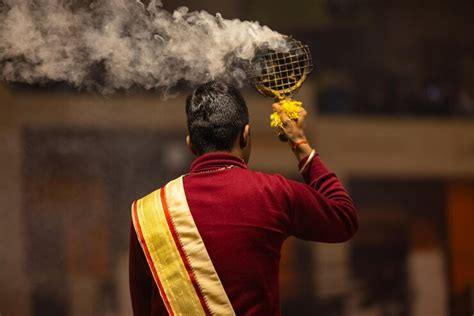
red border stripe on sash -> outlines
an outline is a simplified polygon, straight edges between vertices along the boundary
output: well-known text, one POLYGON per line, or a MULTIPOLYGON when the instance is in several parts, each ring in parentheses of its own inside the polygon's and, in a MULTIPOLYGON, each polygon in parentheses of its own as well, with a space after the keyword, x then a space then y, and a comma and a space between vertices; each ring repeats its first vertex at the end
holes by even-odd
POLYGON ((172 235, 182 260, 189 275, 194 288, 200 301, 203 308, 207 316, 212 314, 204 298, 204 296, 197 281, 195 274, 189 262, 188 258, 185 253, 171 217, 168 207, 167 202, 165 188, 160 189, 160 195, 165 216, 172 235))
POLYGON ((174 315, 173 311, 164 290, 160 280, 158 276, 157 272, 147 246, 144 238, 138 217, 137 210, 137 201, 134 201, 133 206, 133 212, 134 220, 136 224, 136 229, 138 233, 139 240, 140 240, 147 260, 151 269, 154 278, 159 288, 162 298, 165 304, 170 315, 174 315))

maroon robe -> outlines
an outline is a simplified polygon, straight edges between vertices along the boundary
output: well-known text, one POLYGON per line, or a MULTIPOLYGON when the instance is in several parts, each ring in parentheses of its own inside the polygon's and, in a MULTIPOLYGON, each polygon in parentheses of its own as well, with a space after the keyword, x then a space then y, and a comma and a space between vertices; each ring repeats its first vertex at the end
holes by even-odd
MULTIPOLYGON (((353 203, 334 173, 330 173, 317 154, 302 173, 306 184, 289 180, 279 175, 270 175, 249 170, 244 162, 238 157, 224 153, 210 153, 197 158, 193 163, 189 174, 184 179, 184 187, 190 210, 218 275, 237 315, 280 315, 278 283, 280 252, 283 241, 290 236, 306 240, 332 243, 348 241, 358 229, 358 216, 353 203)), ((152 276, 132 226, 130 241, 130 289, 134 316, 147 316, 168 315, 152 276)), ((299 163, 304 164, 305 159, 299 163)))

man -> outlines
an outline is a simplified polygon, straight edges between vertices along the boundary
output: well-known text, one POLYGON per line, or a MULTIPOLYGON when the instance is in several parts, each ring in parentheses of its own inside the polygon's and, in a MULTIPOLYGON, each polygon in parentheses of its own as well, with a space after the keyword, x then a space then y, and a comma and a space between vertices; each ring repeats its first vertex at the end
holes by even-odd
POLYGON ((307 141, 303 128, 306 113, 303 109, 298 120, 290 120, 278 104, 272 105, 283 121, 282 133, 287 136, 289 145, 299 162, 299 167, 306 184, 289 180, 279 175, 269 175, 249 170, 247 164, 250 156, 251 142, 248 112, 244 99, 236 88, 221 82, 213 81, 198 87, 187 99, 186 110, 189 133, 186 140, 188 147, 197 156, 188 173, 133 204, 130 250, 130 286, 133 310, 135 316, 176 314, 191 315, 207 314, 224 315, 279 315, 278 269, 282 242, 291 235, 304 240, 332 243, 348 241, 358 229, 358 217, 352 201, 335 175, 329 171, 307 141))

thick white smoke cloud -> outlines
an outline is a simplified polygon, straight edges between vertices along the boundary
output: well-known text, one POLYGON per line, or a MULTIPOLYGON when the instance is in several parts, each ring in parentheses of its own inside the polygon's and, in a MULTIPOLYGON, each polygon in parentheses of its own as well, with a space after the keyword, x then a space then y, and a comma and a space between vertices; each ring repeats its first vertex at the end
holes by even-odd
POLYGON ((219 14, 215 16, 203 11, 189 12, 187 8, 182 7, 171 13, 163 9, 161 1, 152 0, 146 5, 138 0, 99 0, 95 1, 73 0, 0 0, 0 80, 33 84, 53 81, 66 82, 77 88, 96 89, 108 93, 121 89, 128 89, 138 86, 146 89, 174 87, 177 83, 183 80, 191 84, 197 84, 217 78, 240 84, 246 77, 241 68, 235 65, 235 60, 251 60, 257 48, 264 47, 279 49, 284 46, 284 36, 256 22, 223 19, 219 14))

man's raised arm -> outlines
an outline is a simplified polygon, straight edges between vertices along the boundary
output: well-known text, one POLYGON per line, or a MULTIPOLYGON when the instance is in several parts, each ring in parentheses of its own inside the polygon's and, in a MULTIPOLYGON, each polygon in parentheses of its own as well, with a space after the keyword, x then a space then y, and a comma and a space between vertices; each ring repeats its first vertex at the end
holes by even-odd
POLYGON ((306 184, 299 183, 294 181, 288 181, 290 193, 290 233, 298 238, 315 241, 326 242, 343 242, 348 240, 354 235, 358 228, 358 218, 357 211, 351 199, 339 180, 324 164, 317 153, 309 144, 304 131, 306 112, 303 108, 297 121, 289 119, 279 104, 274 104, 273 107, 281 117, 283 124, 281 131, 287 136, 289 144, 299 162, 299 168, 305 180, 306 184))

